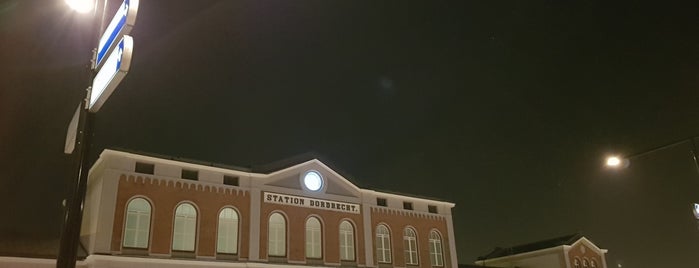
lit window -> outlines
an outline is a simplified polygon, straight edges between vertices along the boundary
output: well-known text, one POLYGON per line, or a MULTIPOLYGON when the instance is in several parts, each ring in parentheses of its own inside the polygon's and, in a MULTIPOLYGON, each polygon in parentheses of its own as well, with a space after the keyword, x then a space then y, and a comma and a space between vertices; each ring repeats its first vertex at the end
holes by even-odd
POLYGON ((443 258, 442 243, 440 235, 435 231, 434 230, 430 232, 429 240, 430 258, 431 266, 439 266, 439 267, 443 266, 443 258))
POLYGON ((314 217, 312 217, 307 220, 306 225, 306 258, 315 258, 317 259, 322 257, 322 248, 321 225, 318 219, 314 217))
POLYGON ((416 235, 413 229, 409 228, 405 228, 404 233, 404 249, 405 263, 409 265, 418 265, 417 243, 416 239, 416 235))
POLYGON ((340 244, 340 252, 341 260, 348 261, 355 261, 354 240, 354 233, 353 226, 347 221, 343 221, 340 225, 340 240, 339 238, 340 244))
POLYGON ((376 235, 377 259, 379 263, 391 263, 391 248, 390 235, 389 231, 387 227, 383 225, 379 225, 376 230, 376 235))
POLYGON ((268 254, 271 256, 286 256, 286 223, 285 219, 281 214, 277 213, 273 213, 269 219, 268 234, 268 254))
POLYGON ((238 238, 238 226, 239 220, 237 212, 231 208, 224 208, 219 215, 218 229, 217 252, 222 253, 237 254, 238 238))
POLYGON ((151 207, 148 201, 142 198, 135 198, 128 203, 127 208, 125 226, 124 231, 125 229, 123 244, 124 247, 137 248, 148 248, 151 211, 151 207))
POLYGON ((183 203, 177 207, 175 217, 172 249, 179 251, 194 251, 196 234, 197 212, 193 205, 187 203, 183 203))

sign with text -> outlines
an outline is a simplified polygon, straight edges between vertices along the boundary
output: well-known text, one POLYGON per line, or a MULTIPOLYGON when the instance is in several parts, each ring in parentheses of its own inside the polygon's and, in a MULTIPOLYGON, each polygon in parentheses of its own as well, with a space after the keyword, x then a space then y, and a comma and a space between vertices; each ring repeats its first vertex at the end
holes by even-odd
POLYGON ((125 35, 129 34, 135 23, 138 8, 139 0, 124 0, 124 1, 107 27, 101 37, 98 45, 94 68, 97 69, 114 46, 112 45, 121 39, 125 35))
POLYGON ((360 206, 356 204, 336 201, 319 199, 289 195, 268 192, 264 192, 264 196, 263 198, 264 202, 278 204, 317 209, 329 210, 348 213, 359 214, 360 212, 360 206))
POLYGON ((103 66, 94 78, 90 96, 89 111, 94 113, 98 111, 127 73, 130 67, 133 48, 133 40, 130 36, 125 35, 118 44, 106 60, 103 66))

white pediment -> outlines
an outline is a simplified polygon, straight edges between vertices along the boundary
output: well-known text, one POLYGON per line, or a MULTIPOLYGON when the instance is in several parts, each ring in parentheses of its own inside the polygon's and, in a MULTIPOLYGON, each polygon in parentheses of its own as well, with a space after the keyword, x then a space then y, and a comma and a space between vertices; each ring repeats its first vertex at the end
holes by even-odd
POLYGON ((287 189, 286 193, 297 194, 312 196, 325 196, 329 197, 336 196, 354 198, 361 198, 360 188, 353 184, 341 175, 316 159, 309 161, 271 173, 269 175, 264 184, 265 186, 277 188, 280 190, 287 189), (321 175, 323 185, 321 189, 316 192, 310 190, 303 185, 303 177, 309 171, 315 171, 321 175))

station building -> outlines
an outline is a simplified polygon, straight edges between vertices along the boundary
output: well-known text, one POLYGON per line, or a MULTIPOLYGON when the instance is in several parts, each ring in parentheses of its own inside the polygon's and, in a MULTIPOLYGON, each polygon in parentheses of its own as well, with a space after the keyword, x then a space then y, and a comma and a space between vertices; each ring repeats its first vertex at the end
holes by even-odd
POLYGON ((347 267, 458 267, 452 216, 453 203, 360 188, 316 158, 266 170, 227 167, 105 149, 90 171, 80 240, 88 255, 79 266, 92 267, 277 267, 302 266, 347 267))

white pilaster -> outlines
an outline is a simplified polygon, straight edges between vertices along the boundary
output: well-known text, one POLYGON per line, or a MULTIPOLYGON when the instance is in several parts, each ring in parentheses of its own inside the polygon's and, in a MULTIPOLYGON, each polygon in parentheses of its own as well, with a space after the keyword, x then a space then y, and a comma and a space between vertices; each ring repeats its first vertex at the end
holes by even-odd
POLYGON ((362 203, 363 223, 364 228, 365 254, 365 263, 366 267, 374 267, 373 252, 373 239, 372 235, 373 231, 373 226, 371 226, 371 212, 370 214, 371 206, 367 203, 362 203))
POLYGON ((250 189, 251 206, 250 211, 250 235, 249 254, 250 252, 249 261, 256 261, 260 260, 260 236, 261 204, 261 191, 258 187, 254 186, 250 189))
POLYGON ((456 247, 455 242, 455 236, 453 224, 452 215, 446 215, 447 224, 447 228, 449 239, 449 243, 451 260, 451 264, 453 268, 458 268, 458 264, 456 247))

